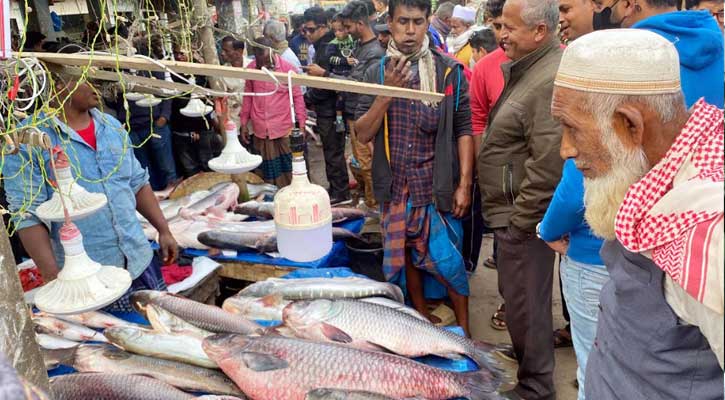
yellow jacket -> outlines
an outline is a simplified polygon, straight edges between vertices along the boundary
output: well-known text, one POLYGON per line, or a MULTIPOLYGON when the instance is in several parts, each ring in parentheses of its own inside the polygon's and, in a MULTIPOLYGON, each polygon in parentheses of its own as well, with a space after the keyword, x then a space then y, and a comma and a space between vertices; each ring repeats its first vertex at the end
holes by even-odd
POLYGON ((469 67, 470 67, 471 63, 470 64, 472 57, 472 48, 470 44, 471 43, 467 44, 457 52, 454 55, 457 60, 461 62, 464 66, 469 67))

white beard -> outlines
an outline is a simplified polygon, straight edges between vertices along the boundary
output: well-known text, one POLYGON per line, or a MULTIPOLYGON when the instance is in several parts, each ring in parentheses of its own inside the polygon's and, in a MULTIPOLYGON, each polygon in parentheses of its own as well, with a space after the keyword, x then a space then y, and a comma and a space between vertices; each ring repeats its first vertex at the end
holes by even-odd
POLYGON ((642 148, 632 149, 626 149, 612 129, 608 129, 603 135, 602 140, 609 151, 611 162, 611 170, 603 176, 591 179, 585 178, 584 183, 585 195, 584 193, 585 219, 594 234, 606 240, 616 240, 615 227, 615 221, 618 210, 630 186, 640 180, 650 169, 648 160, 642 148))

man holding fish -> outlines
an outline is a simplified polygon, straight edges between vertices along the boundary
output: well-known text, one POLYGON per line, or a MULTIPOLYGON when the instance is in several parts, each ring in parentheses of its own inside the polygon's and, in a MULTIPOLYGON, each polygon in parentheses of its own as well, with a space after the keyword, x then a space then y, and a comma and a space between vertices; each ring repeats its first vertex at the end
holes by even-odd
POLYGON ((423 269, 444 284, 453 303, 457 322, 468 333, 468 302, 469 288, 463 260, 458 246, 462 241, 461 219, 470 207, 474 155, 467 82, 462 76, 463 65, 429 48, 428 28, 431 5, 429 0, 397 0, 389 3, 389 25, 392 37, 385 57, 368 68, 364 77, 365 82, 448 94, 442 101, 413 101, 380 96, 360 96, 356 113, 355 131, 361 143, 374 142, 373 163, 373 185, 376 199, 382 206, 383 217, 381 223, 385 238, 384 272, 389 279, 404 269, 408 293, 415 308, 425 316, 430 316, 423 293, 423 269))
MULTIPOLYGON (((134 156, 128 134, 115 118, 98 110, 99 94, 89 83, 58 75, 55 80, 58 99, 66 99, 57 106, 57 114, 41 114, 37 127, 50 138, 52 145, 63 150, 74 165, 71 169, 77 184, 90 192, 104 193, 109 203, 92 215, 74 222, 83 234, 85 249, 91 259, 104 265, 122 267, 128 270, 134 280, 130 290, 149 289, 166 289, 160 270, 160 260, 155 256, 144 234, 135 211, 140 212, 159 232, 158 240, 164 263, 171 263, 178 254, 177 245, 148 182, 149 176, 134 156)), ((23 245, 38 267, 46 283, 55 279, 64 260, 59 233, 61 224, 41 221, 35 213, 36 208, 51 197, 54 189, 41 171, 51 171, 51 162, 49 152, 22 147, 19 153, 6 156, 3 172, 9 208, 16 216, 13 221, 23 245)), ((109 307, 116 310, 131 310, 127 295, 109 307)))

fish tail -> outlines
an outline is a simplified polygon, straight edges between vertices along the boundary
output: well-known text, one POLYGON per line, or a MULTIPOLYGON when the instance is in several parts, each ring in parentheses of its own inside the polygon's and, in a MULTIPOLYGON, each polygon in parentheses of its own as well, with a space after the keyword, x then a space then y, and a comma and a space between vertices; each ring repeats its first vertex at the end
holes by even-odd
POLYGON ((467 347, 469 347, 466 354, 481 368, 500 370, 501 364, 495 355, 496 347, 490 344, 478 341, 472 340, 472 345, 467 347))
POLYGON ((498 373, 484 368, 480 370, 471 372, 466 372, 461 374, 461 382, 464 388, 466 394, 464 395, 470 400, 495 400, 504 399, 500 395, 498 391, 501 381, 498 373))

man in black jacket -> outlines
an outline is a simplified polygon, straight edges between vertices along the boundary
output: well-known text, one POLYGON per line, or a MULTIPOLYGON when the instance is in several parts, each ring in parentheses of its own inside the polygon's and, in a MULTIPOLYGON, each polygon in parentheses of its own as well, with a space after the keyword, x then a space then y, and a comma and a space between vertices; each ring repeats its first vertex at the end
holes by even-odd
MULTIPOLYGON (((337 96, 334 91, 310 88, 305 95, 307 104, 315 111, 317 118, 317 129, 323 143, 327 178, 330 186, 328 190, 332 205, 350 203, 349 182, 344 153, 345 145, 345 132, 336 132, 335 125, 337 96)), ((308 41, 313 44, 315 52, 314 64, 325 70, 324 76, 330 76, 330 54, 327 50, 330 41, 334 40, 334 33, 329 29, 326 11, 319 7, 312 7, 305 11, 303 28, 308 41)))
POLYGON ((362 81, 447 94, 443 99, 419 101, 381 96, 359 95, 356 117, 355 130, 361 143, 374 142, 372 170, 375 198, 382 206, 385 255, 383 268, 388 280, 403 272, 411 301, 418 311, 431 318, 424 297, 423 277, 426 272, 444 285, 453 304, 457 322, 468 333, 468 303, 469 287, 463 259, 459 248, 462 229, 460 220, 470 208, 474 158, 468 89, 462 66, 459 62, 430 48, 427 34, 431 5, 430 0, 391 0, 389 22, 392 37, 385 60, 373 63, 365 72, 362 81))
MULTIPOLYGON (((358 42, 357 46, 352 55, 354 65, 350 76, 340 76, 333 73, 327 75, 325 70, 316 65, 310 66, 308 73, 315 76, 329 76, 338 79, 358 81, 362 81, 365 71, 374 63, 384 57, 385 51, 378 42, 369 22, 369 10, 364 2, 357 0, 352 0, 343 10, 340 14, 342 21, 350 35, 358 42)), ((353 93, 345 93, 345 116, 349 129, 353 154, 360 166, 360 180, 364 189, 365 205, 372 210, 377 208, 372 186, 372 154, 369 147, 358 140, 353 126, 355 110, 358 102, 358 95, 353 93)))

